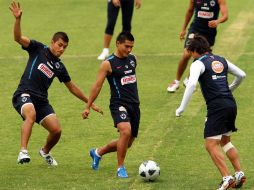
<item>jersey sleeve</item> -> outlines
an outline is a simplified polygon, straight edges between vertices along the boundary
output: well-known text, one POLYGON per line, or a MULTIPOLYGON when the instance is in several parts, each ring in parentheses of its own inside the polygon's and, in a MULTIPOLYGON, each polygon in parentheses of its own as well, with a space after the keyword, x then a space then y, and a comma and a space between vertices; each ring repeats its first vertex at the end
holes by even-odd
POLYGON ((226 60, 228 65, 228 72, 235 76, 235 77, 232 83, 229 85, 229 89, 232 91, 238 87, 242 81, 246 76, 245 72, 232 63, 230 61, 226 60))
POLYGON ((57 76, 57 78, 58 78, 60 82, 65 82, 63 83, 67 82, 70 82, 71 80, 71 79, 67 70, 65 66, 62 64, 62 68, 59 72, 57 76))
POLYGON ((26 51, 30 54, 31 54, 38 51, 39 50, 45 48, 46 46, 40 42, 39 42, 35 40, 30 40, 30 43, 28 47, 26 48, 22 46, 22 49, 26 51))
POLYGON ((190 75, 189 80, 187 85, 182 99, 181 104, 177 110, 177 116, 178 114, 180 115, 185 109, 187 105, 190 100, 193 93, 195 89, 200 75, 205 72, 205 67, 203 63, 201 61, 197 60, 198 61, 193 62, 190 68, 190 75))

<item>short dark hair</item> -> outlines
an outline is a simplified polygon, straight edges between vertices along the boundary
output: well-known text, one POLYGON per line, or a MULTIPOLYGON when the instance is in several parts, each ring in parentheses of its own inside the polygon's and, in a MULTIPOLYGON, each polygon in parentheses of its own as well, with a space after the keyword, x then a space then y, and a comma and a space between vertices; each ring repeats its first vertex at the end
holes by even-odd
POLYGON ((55 42, 60 39, 64 40, 63 41, 68 43, 69 41, 68 35, 64 32, 60 32, 62 31, 58 32, 57 32, 53 35, 52 40, 55 42))
POLYGON ((116 41, 120 41, 118 42, 123 43, 126 41, 124 40, 134 41, 134 37, 133 36, 130 32, 126 31, 121 32, 118 36, 117 35, 116 41))
POLYGON ((206 38, 200 35, 195 34, 193 38, 189 39, 186 46, 187 51, 193 52, 197 52, 199 54, 204 54, 206 52, 211 52, 211 49, 209 43, 206 38))

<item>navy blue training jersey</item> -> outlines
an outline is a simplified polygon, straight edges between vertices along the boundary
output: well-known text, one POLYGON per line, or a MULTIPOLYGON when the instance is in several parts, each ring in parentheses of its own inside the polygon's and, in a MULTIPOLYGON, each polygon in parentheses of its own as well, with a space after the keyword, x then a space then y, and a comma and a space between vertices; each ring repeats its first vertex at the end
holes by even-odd
POLYGON ((47 91, 53 80, 56 76, 60 82, 69 82, 71 79, 64 65, 59 58, 55 57, 50 51, 48 47, 41 43, 31 39, 29 46, 27 48, 21 47, 29 53, 29 59, 26 66, 25 70, 22 76, 18 87, 14 95, 17 95, 23 93, 27 93, 42 99, 47 99, 48 93, 47 91))
POLYGON ((138 103, 139 105, 139 99, 137 85, 136 73, 135 70, 137 65, 136 62, 135 56, 130 54, 125 58, 119 58, 113 54, 107 59, 110 63, 112 69, 112 73, 108 76, 107 75, 107 79, 109 83, 111 91, 111 97, 110 102, 112 103, 116 102, 131 103, 138 103))
POLYGON ((216 110, 223 109, 228 107, 232 107, 236 106, 235 101, 231 92, 228 85, 228 76, 227 78, 228 70, 228 65, 226 60, 222 57, 209 53, 211 54, 206 54, 200 58, 198 59, 204 64, 205 68, 205 69, 204 73, 200 75, 199 80, 199 81, 204 98, 205 98, 208 109, 212 109, 216 110))
POLYGON ((208 22, 212 20, 217 20, 219 13, 220 9, 219 7, 218 0, 194 0, 194 17, 193 21, 191 25, 192 28, 195 28, 195 31, 198 32, 207 34, 216 35, 216 28, 212 28, 208 27, 208 22))

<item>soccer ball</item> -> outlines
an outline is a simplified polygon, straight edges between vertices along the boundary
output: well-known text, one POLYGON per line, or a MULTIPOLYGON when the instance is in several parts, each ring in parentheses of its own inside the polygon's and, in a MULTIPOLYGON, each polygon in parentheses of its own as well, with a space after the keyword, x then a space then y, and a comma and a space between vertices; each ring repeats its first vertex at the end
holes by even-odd
POLYGON ((150 160, 142 162, 139 168, 139 174, 143 180, 148 181, 154 181, 160 174, 160 168, 158 164, 154 161, 150 160))

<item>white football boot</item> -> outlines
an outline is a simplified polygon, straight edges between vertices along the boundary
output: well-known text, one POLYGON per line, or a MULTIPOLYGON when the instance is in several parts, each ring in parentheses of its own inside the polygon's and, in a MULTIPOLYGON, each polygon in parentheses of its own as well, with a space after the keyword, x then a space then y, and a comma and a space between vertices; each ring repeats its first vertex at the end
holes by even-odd
POLYGON ((235 180, 235 187, 233 188, 241 188, 241 187, 246 181, 246 175, 245 177, 244 172, 240 171, 241 172, 235 172, 235 176, 234 174, 235 180))
POLYGON ((170 92, 175 92, 179 87, 180 81, 176 80, 175 80, 167 87, 167 91, 170 92))
POLYGON ((109 55, 109 49, 108 48, 104 48, 102 52, 97 58, 97 59, 102 61, 106 59, 109 55))
POLYGON ((44 158, 47 164, 51 166, 57 166, 58 164, 54 158, 52 156, 50 152, 48 154, 44 153, 44 152, 41 148, 39 151, 39 155, 44 158))
POLYGON ((26 150, 21 150, 18 156, 17 163, 20 164, 29 163, 30 161, 30 156, 28 155, 28 151, 26 150))
POLYGON ((223 177, 223 179, 221 183, 219 188, 216 190, 226 190, 230 188, 235 186, 235 181, 233 177, 231 176, 226 176, 228 177, 223 177))

